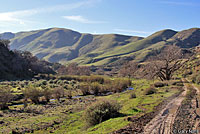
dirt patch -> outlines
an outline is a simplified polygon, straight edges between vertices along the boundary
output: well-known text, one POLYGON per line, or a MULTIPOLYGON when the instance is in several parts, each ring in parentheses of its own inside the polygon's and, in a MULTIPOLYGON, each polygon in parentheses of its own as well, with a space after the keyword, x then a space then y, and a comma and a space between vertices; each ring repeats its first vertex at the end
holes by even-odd
POLYGON ((185 97, 186 96, 187 88, 185 88, 185 89, 180 95, 173 99, 162 109, 160 113, 157 114, 149 123, 145 125, 143 133, 146 134, 162 134, 162 133, 166 134, 170 134, 172 130, 171 131, 173 124, 174 120, 176 116, 178 109, 181 105, 181 104, 185 97))
POLYGON ((196 91, 194 87, 190 87, 188 90, 190 91, 187 94, 185 99, 182 103, 177 112, 178 113, 174 121, 173 128, 172 127, 173 132, 172 130, 173 133, 178 133, 176 132, 181 130, 184 131, 194 130, 193 128, 196 120, 195 117, 196 119, 195 111, 195 107, 194 102, 196 94, 196 91))
POLYGON ((174 96, 169 97, 164 101, 159 104, 159 105, 154 108, 153 112, 148 113, 138 118, 136 117, 129 117, 128 120, 132 122, 134 123, 132 123, 127 126, 112 133, 113 134, 125 134, 142 133, 144 130, 144 126, 147 124, 160 113, 161 110, 164 109, 167 104, 172 100, 181 94, 181 92, 178 93, 173 95, 174 96))

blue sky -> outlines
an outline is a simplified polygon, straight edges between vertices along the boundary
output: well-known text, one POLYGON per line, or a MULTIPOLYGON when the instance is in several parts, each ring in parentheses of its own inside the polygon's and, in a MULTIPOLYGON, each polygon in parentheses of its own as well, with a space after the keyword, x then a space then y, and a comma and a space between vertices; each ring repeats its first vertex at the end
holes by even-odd
POLYGON ((200 27, 200 0, 5 0, 1 1, 0 16, 0 32, 15 32, 32 30, 48 28, 53 27, 57 27, 66 28, 78 31, 84 33, 89 33, 98 34, 115 33, 131 35, 142 36, 147 36, 159 30, 166 29, 173 29, 178 31, 194 27, 200 27))

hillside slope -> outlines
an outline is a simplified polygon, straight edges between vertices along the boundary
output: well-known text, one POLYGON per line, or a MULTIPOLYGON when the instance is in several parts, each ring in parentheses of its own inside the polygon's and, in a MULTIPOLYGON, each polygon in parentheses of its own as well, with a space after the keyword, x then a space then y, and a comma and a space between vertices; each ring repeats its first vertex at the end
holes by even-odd
POLYGON ((35 74, 42 73, 54 73, 54 72, 50 67, 47 62, 38 60, 37 58, 31 55, 31 53, 27 52, 23 52, 13 51, 9 50, 8 46, 8 42, 3 40, 0 40, 0 80, 10 80, 21 79, 25 79, 33 77, 35 74))
MULTIPOLYGON (((42 59, 44 59, 51 62, 57 62, 68 61, 74 59, 78 57, 86 54, 90 52, 96 53, 97 55, 97 52, 104 53, 116 47, 125 45, 126 44, 132 42, 137 41, 142 39, 142 37, 136 37, 128 36, 113 34, 100 35, 84 34, 67 29, 59 28, 49 28, 51 29, 46 29, 27 32, 22 32, 14 34, 13 38, 6 38, 11 40, 11 41, 10 45, 11 49, 24 50, 29 51, 38 57, 42 59)), ((2 34, 2 38, 3 36, 6 33, 2 34)))
POLYGON ((168 29, 157 32, 145 38, 134 36, 129 36, 114 34, 108 34, 96 35, 81 33, 67 29, 61 28, 48 28, 50 29, 45 29, 26 32, 12 33, 6 33, 0 34, 1 38, 11 39, 10 48, 13 49, 30 51, 34 55, 42 59, 52 62, 68 63, 69 62, 76 62, 80 64, 91 65, 107 65, 111 63, 119 63, 125 59, 127 60, 144 61, 148 56, 152 54, 153 50, 160 49, 166 45, 177 45, 183 48, 189 48, 197 46, 200 44, 200 28, 194 28, 178 32, 168 29))

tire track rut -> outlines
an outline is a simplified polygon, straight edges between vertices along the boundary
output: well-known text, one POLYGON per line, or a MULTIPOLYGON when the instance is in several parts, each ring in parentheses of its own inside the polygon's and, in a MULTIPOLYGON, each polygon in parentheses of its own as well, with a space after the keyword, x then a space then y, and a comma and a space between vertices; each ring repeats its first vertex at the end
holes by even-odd
POLYGON ((177 97, 170 101, 160 113, 154 118, 144 127, 144 131, 143 134, 171 134, 174 121, 177 114, 178 109, 181 105, 181 104, 185 97, 187 92, 187 88, 184 84, 184 91, 177 97))

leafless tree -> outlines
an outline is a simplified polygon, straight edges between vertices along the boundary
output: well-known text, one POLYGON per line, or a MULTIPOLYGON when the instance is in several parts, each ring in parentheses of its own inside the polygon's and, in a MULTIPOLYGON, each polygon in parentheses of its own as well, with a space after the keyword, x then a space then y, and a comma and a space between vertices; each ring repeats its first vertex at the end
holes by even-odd
POLYGON ((70 63, 67 67, 63 66, 62 66, 58 69, 58 73, 60 74, 75 75, 90 75, 91 73, 90 67, 84 66, 78 66, 78 64, 76 63, 70 63))
POLYGON ((166 46, 166 47, 162 49, 160 53, 155 53, 155 55, 150 57, 148 61, 148 64, 146 64, 146 68, 145 66, 148 75, 152 78, 157 77, 161 80, 169 80, 171 79, 173 74, 181 67, 182 67, 187 60, 187 56, 183 54, 183 53, 182 49, 176 46, 172 45, 168 46, 166 46))

